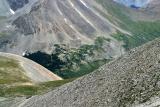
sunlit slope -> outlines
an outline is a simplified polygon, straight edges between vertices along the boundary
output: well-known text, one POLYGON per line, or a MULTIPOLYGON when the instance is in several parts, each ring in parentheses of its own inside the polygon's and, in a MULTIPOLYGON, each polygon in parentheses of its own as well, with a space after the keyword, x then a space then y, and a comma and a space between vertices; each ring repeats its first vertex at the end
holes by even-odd
POLYGON ((103 12, 101 10, 101 14, 115 24, 123 29, 124 29, 131 33, 131 35, 127 35, 119 31, 117 31, 117 34, 113 34, 113 37, 120 41, 122 41, 124 42, 124 46, 126 49, 130 49, 145 43, 156 38, 160 36, 160 14, 158 11, 159 2, 157 2, 157 5, 156 5, 151 2, 151 4, 149 4, 149 7, 140 9, 142 8, 137 9, 126 7, 111 0, 96 0, 103 8, 104 9, 103 12), (150 8, 153 7, 154 5, 154 8, 150 8))
POLYGON ((1 78, 0 83, 3 84, 7 84, 26 83, 34 83, 50 81, 57 80, 61 80, 61 78, 55 75, 40 65, 35 63, 35 62, 29 60, 24 58, 17 55, 10 54, 4 53, 0 53, 0 69, 1 73, 0 78, 1 78))
POLYGON ((22 67, 20 66, 18 61, 5 57, 0 56, 0 82, 1 86, 3 84, 9 84, 24 83, 31 83, 31 81, 26 75, 22 67))

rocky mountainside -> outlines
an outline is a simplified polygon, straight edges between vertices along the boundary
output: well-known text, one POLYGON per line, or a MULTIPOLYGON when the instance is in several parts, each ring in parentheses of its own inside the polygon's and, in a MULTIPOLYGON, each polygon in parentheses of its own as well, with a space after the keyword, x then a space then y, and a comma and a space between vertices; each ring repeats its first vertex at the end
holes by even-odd
POLYGON ((159 6, 154 2, 149 3, 150 6, 143 9, 134 9, 128 8, 116 3, 112 0, 91 0, 91 2, 88 0, 65 0, 61 1, 57 0, 21 0, 21 2, 18 0, 8 0, 9 5, 11 10, 12 15, 7 18, 0 18, 0 26, 2 26, 0 29, 1 34, 0 47, 0 51, 14 53, 21 55, 26 52, 33 53, 38 51, 42 51, 50 54, 55 49, 54 44, 65 44, 71 48, 76 48, 81 46, 85 44, 93 44, 95 39, 100 36, 105 38, 110 39, 110 41, 105 49, 112 53, 112 57, 117 57, 124 53, 126 49, 125 44, 129 49, 144 43, 153 39, 159 34, 158 29, 160 25, 158 20, 160 16, 160 14, 158 10, 159 6), (113 36, 120 33, 124 35, 124 37, 120 38, 113 36), (155 27, 149 28, 149 24, 155 25, 155 27), (133 40, 139 43, 134 44, 133 40), (139 31, 139 27, 144 28, 139 31), (139 35, 144 36, 139 39, 139 35), (149 34, 153 37, 148 37, 149 34))
POLYGON ((159 73, 160 53, 159 44, 160 38, 143 46, 135 49, 134 48, 152 40, 160 36, 160 0, 0 0, 0 52, 10 52, 8 53, 0 53, 0 106, 5 107, 36 107, 47 106, 52 107, 53 105, 56 107, 105 107, 147 107, 159 106, 160 97, 159 96, 159 73), (95 72, 80 78, 73 82, 65 85, 59 88, 55 88, 93 71, 95 72), (21 56, 24 56, 38 62, 38 64, 21 56), (44 95, 38 95, 50 90, 54 90, 44 95), (108 62, 120 56, 123 56, 108 64, 108 62), (127 54, 123 55, 126 51, 130 51, 127 54), (101 65, 102 67, 98 69, 101 65), (49 70, 53 72, 52 74, 49 70))
POLYGON ((44 95, 36 96, 32 97, 28 99, 23 103, 22 103, 20 107, 156 107, 160 106, 160 87, 159 83, 160 77, 160 71, 159 73, 160 67, 160 38, 153 41, 130 51, 122 57, 117 59, 114 61, 101 67, 101 68, 90 74, 80 78, 71 83, 65 85, 55 90, 44 95))
MULTIPOLYGON (((10 35, 5 36, 3 41, 2 41, 1 47, 1 51, 5 51, 14 53, 21 54, 26 51, 33 52, 40 51, 44 51, 48 53, 52 52, 54 49, 54 44, 66 44, 70 47, 78 47, 82 45, 83 44, 92 44, 98 35, 99 36, 104 36, 107 38, 112 38, 112 37, 108 35, 116 31, 117 29, 125 33, 129 33, 125 31, 114 25, 107 20, 105 19, 97 12, 93 8, 92 4, 87 4, 83 1, 77 0, 72 1, 72 0, 67 1, 67 0, 62 1, 56 0, 42 0, 38 2, 37 2, 32 5, 31 10, 28 10, 27 5, 23 8, 16 12, 17 13, 11 17, 15 17, 10 19, 11 24, 9 33, 10 32, 15 34, 14 36, 10 37, 10 35), (27 12, 22 14, 21 10, 27 12), (7 41, 7 43, 3 44, 2 42, 6 41, 7 41), (13 41, 12 39, 8 40, 8 38, 13 38, 13 41)), ((109 49, 112 51, 116 53, 116 54, 120 54, 121 43, 114 39, 113 39, 109 45, 113 49, 109 49)))

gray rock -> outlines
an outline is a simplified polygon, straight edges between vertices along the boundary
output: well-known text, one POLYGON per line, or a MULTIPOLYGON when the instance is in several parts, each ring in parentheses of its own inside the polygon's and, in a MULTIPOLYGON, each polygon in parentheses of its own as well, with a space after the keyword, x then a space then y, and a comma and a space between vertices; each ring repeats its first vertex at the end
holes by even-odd
POLYGON ((71 83, 65 85, 55 90, 44 95, 36 96, 29 99, 22 107, 151 107, 160 106, 159 99, 160 101, 160 84, 159 86, 160 78, 160 39, 153 40, 154 41, 132 50, 123 56, 124 57, 119 58, 112 62, 103 66, 96 71, 90 74, 80 78, 71 83))

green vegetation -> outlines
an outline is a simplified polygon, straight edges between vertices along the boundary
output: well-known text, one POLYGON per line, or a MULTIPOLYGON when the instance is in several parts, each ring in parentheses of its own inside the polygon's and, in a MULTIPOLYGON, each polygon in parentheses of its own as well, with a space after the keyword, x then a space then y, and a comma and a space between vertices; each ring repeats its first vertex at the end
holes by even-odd
POLYGON ((23 96, 30 96, 38 94, 41 94, 50 90, 52 90, 59 86, 63 85, 64 84, 72 81, 75 79, 69 79, 58 81, 54 81, 43 83, 37 84, 33 84, 25 74, 22 73, 24 72, 23 70, 19 65, 18 61, 4 57, 0 57, 0 97, 6 97, 23 96), (27 85, 28 84, 30 85, 27 85))
POLYGON ((98 37, 97 39, 96 37, 94 44, 92 45, 83 45, 77 49, 74 48, 70 49, 66 48, 67 46, 63 44, 56 44, 55 47, 55 52, 50 55, 40 52, 35 53, 27 55, 26 57, 33 60, 38 63, 42 65, 52 71, 56 74, 65 79, 73 78, 82 76, 91 72, 98 68, 109 61, 111 60, 107 59, 103 59, 105 58, 100 59, 96 59, 96 54, 99 53, 105 53, 103 47, 104 43, 106 42, 110 42, 110 39, 109 39, 102 37, 98 37))
POLYGON ((52 81, 48 82, 35 85, 26 85, 12 86, 0 88, 1 92, 0 90, 0 97, 13 97, 24 96, 29 97, 35 95, 42 94, 50 91, 56 88, 57 87, 58 87, 69 82, 73 81, 75 78, 73 79, 69 79, 56 81, 52 81))
POLYGON ((125 43, 124 47, 128 50, 130 49, 141 45, 158 37, 160 37, 160 20, 158 21, 133 21, 131 17, 131 16, 135 14, 133 12, 131 15, 129 9, 116 3, 113 3, 113 1, 99 0, 96 1, 101 4, 107 11, 110 15, 111 16, 104 15, 102 15, 106 17, 106 18, 112 22, 116 22, 119 26, 127 31, 128 31, 133 35, 129 35, 123 34, 119 32, 117 33, 112 36, 119 40, 121 38, 121 40, 125 43), (117 37, 118 36, 119 36, 121 37, 117 37))
POLYGON ((5 84, 19 83, 24 82, 29 82, 28 78, 23 74, 23 70, 19 65, 17 61, 7 58, 3 57, 0 57, 0 85, 5 84))
POLYGON ((97 69, 101 66, 105 64, 111 60, 103 59, 105 60, 99 60, 91 62, 89 62, 85 64, 80 64, 78 67, 80 68, 76 70, 71 69, 67 69, 62 71, 61 69, 61 71, 57 70, 54 72, 65 79, 68 78, 72 78, 79 77, 92 72, 97 69))

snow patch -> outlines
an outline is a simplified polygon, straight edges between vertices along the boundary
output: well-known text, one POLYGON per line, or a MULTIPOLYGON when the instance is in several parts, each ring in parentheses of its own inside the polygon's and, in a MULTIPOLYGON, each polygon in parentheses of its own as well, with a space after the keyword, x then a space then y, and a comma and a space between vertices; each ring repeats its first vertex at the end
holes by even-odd
POLYGON ((13 14, 14 16, 15 12, 11 9, 10 10, 11 14, 13 14))
POLYGON ((73 4, 71 0, 69 0, 69 2, 72 7, 82 18, 86 20, 86 22, 90 24, 91 26, 95 28, 93 24, 91 23, 93 22, 91 22, 82 14, 80 10, 78 10, 74 4, 73 4))
POLYGON ((82 0, 79 1, 86 7, 89 8, 86 3, 82 0))
POLYGON ((65 18, 64 19, 64 20, 67 24, 67 19, 65 18))

